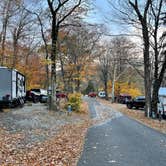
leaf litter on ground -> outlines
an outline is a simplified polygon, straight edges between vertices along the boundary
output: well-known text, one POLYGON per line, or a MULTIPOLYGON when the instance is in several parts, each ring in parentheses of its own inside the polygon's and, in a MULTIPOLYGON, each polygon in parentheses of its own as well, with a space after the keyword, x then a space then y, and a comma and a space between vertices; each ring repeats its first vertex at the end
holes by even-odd
MULTIPOLYGON (((69 122, 63 125, 55 126, 57 127, 56 131, 49 126, 50 128, 45 129, 41 128, 33 129, 29 129, 28 134, 33 135, 36 137, 41 136, 42 134, 46 137, 43 141, 39 140, 35 141, 33 140, 26 142, 27 132, 27 128, 19 131, 16 130, 12 133, 12 129, 7 126, 2 126, 7 124, 5 122, 0 124, 0 165, 6 166, 11 165, 13 166, 18 165, 28 166, 39 165, 43 166, 47 165, 58 166, 76 166, 79 157, 83 147, 84 139, 87 130, 90 124, 89 119, 88 107, 87 103, 83 103, 82 108, 83 110, 81 114, 77 113, 73 113, 69 117, 66 113, 58 119, 64 120, 69 122)), ((17 123, 14 123, 15 127, 18 127, 17 123)), ((40 116, 40 111, 36 113, 40 116)), ((8 115, 9 116, 13 115, 10 112, 8 115)), ((32 112, 34 117, 35 112, 32 112)), ((53 115, 55 113, 48 113, 53 115)), ((42 117, 44 113, 42 111, 42 117)), ((5 114, 4 118, 7 116, 5 114)), ((31 139, 31 137, 28 138, 31 139)))

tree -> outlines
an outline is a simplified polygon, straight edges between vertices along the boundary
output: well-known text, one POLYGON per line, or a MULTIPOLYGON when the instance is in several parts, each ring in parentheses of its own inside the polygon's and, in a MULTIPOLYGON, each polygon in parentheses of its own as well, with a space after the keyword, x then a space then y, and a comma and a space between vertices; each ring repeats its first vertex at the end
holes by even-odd
POLYGON ((15 68, 19 61, 19 44, 21 44, 21 40, 22 41, 29 35, 30 35, 31 28, 35 21, 27 11, 23 8, 22 4, 19 4, 16 15, 12 17, 9 26, 12 36, 13 52, 11 64, 12 69, 13 68, 15 68))
POLYGON ((111 56, 110 74, 110 76, 112 84, 112 102, 114 102, 114 97, 115 97, 114 93, 115 86, 115 82, 117 82, 127 70, 128 69, 127 62, 128 59, 131 59, 130 51, 133 47, 133 45, 127 38, 123 37, 115 37, 110 41, 110 45, 109 47, 111 56))
POLYGON ((163 11, 163 6, 164 0, 156 1, 147 0, 144 10, 144 14, 141 14, 141 11, 138 6, 138 2, 133 3, 132 1, 129 1, 129 4, 132 6, 136 13, 141 24, 142 28, 142 32, 144 44, 144 59, 145 79, 145 90, 146 102, 147 114, 149 117, 149 112, 157 112, 158 92, 160 86, 166 69, 166 60, 165 58, 160 71, 159 70, 159 48, 158 33, 160 25, 161 16, 163 11), (151 66, 150 49, 151 40, 150 35, 152 35, 153 40, 152 44, 152 48, 154 53, 154 75, 151 80, 151 77, 150 79, 151 71, 151 66), (152 101, 151 98, 151 87, 151 81, 153 81, 152 96, 152 101), (151 18, 153 22, 148 21, 149 18, 151 18))
POLYGON ((49 43, 48 35, 49 37, 48 31, 49 33, 49 27, 47 27, 48 25, 47 26, 48 22, 48 15, 47 15, 45 10, 40 9, 39 11, 32 11, 32 9, 27 9, 25 6, 24 8, 31 16, 35 16, 37 20, 40 27, 40 31, 43 42, 43 45, 39 48, 39 52, 42 53, 44 53, 44 58, 43 62, 45 66, 46 77, 45 82, 44 88, 47 89, 47 93, 49 92, 50 80, 49 64, 50 64, 49 54, 50 50, 49 51, 49 46, 48 41, 49 43), (46 25, 47 25, 46 27, 45 25, 46 25))
POLYGON ((0 64, 3 66, 5 62, 4 63, 5 59, 5 49, 6 45, 7 31, 9 27, 9 23, 12 16, 16 14, 15 12, 17 11, 17 4, 20 3, 15 0, 11 1, 5 0, 1 3, 1 27, 2 29, 0 33, 0 42, 1 46, 0 59, 0 64))
POLYGON ((157 101, 158 89, 160 86, 163 78, 163 74, 165 71, 165 61, 162 62, 164 63, 159 63, 160 61, 159 55, 161 55, 159 49, 160 48, 158 38, 159 40, 158 34, 159 30, 160 30, 162 13, 165 10, 163 5, 164 1, 162 0, 157 1, 157 0, 151 1, 153 0, 146 0, 145 2, 136 0, 132 1, 133 0, 128 0, 126 1, 119 1, 121 4, 121 9, 118 9, 118 7, 114 7, 119 10, 121 14, 120 14, 123 21, 124 22, 128 21, 127 22, 128 24, 141 30, 142 34, 143 47, 144 69, 144 77, 146 104, 146 111, 145 111, 148 117, 150 116, 150 112, 152 111, 156 112, 157 110, 157 101), (152 101, 151 99, 152 93, 153 94, 152 101), (152 81, 153 83, 153 89, 152 86, 152 81))
POLYGON ((99 56, 99 65, 100 77, 104 85, 104 90, 106 95, 105 97, 108 101, 108 83, 110 75, 110 69, 111 61, 111 57, 110 53, 111 55, 109 48, 108 50, 104 49, 102 49, 101 54, 101 56, 99 56))
POLYGON ((102 55, 105 53, 102 53, 99 61, 101 74, 103 83, 107 86, 108 83, 105 82, 111 80, 112 98, 112 102, 114 102, 115 90, 115 83, 118 82, 126 82, 126 81, 130 83, 130 81, 131 81, 129 76, 125 76, 128 75, 125 73, 129 73, 131 69, 130 64, 129 66, 128 62, 132 63, 136 60, 135 58, 136 52, 135 45, 130 40, 125 37, 114 37, 114 38, 110 40, 106 45, 104 41, 104 43, 106 47, 105 49, 107 50, 105 56, 102 55))
POLYGON ((86 88, 84 93, 87 94, 90 92, 94 92, 95 90, 94 85, 92 81, 88 81, 88 86, 86 88))
POLYGON ((67 89, 72 89, 72 91, 76 91, 79 92, 81 91, 80 87, 82 82, 85 78, 86 73, 85 72, 86 69, 89 65, 90 61, 93 61, 94 56, 97 43, 98 42, 101 35, 98 33, 97 26, 96 26, 92 31, 91 26, 87 25, 83 22, 80 22, 81 27, 73 27, 71 28, 73 29, 63 33, 63 38, 60 49, 58 53, 58 58, 60 59, 61 69, 61 74, 63 79, 64 85, 67 89), (67 88, 69 84, 70 88, 67 88))
POLYGON ((153 27, 151 27, 152 35, 152 39, 153 41, 151 45, 152 48, 154 53, 154 63, 153 68, 154 66, 153 73, 153 78, 152 83, 153 81, 152 88, 152 100, 151 104, 152 108, 151 112, 157 113, 157 112, 158 94, 159 89, 163 80, 166 69, 166 58, 163 53, 163 43, 164 39, 162 35, 158 40, 160 27, 161 26, 163 22, 162 18, 163 16, 164 0, 161 0, 157 2, 159 3, 154 4, 152 1, 150 10, 151 12, 151 17, 153 18, 154 22, 153 27))
MULTIPOLYGON (((53 99, 55 92, 56 94, 55 88, 56 90, 56 84, 55 86, 56 80, 56 72, 57 54, 57 43, 59 31, 60 27, 65 20, 80 6, 81 2, 81 0, 76 1, 72 0, 62 0, 64 1, 58 0, 59 1, 51 0, 47 0, 48 5, 50 10, 51 18, 51 38, 52 39, 51 44, 51 62, 52 60, 51 69, 51 89, 52 91, 51 96, 50 109, 52 109, 53 103, 53 99)), ((56 108, 56 105, 55 106, 56 108)))

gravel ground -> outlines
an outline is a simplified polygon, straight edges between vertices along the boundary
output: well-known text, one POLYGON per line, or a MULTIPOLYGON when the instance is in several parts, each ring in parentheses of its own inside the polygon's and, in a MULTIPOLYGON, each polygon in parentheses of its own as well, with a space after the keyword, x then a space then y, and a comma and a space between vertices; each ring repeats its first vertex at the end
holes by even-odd
POLYGON ((101 124, 106 123, 111 120, 122 116, 122 114, 121 113, 116 111, 109 106, 105 104, 102 104, 102 102, 100 102, 95 98, 84 97, 84 100, 89 103, 89 108, 91 111, 91 124, 92 126, 97 125, 103 125, 101 124))
POLYGON ((27 104, 22 108, 11 109, 10 111, 6 112, 1 112, 0 115, 0 128, 3 129, 10 134, 19 134, 23 135, 23 139, 19 143, 19 147, 23 147, 28 146, 37 142, 40 142, 45 140, 49 137, 53 136, 57 133, 61 126, 63 126, 67 124, 72 124, 76 123, 81 122, 81 121, 80 117, 76 116, 68 116, 66 112, 58 111, 60 112, 49 112, 44 104, 38 103, 34 104, 27 104))
POLYGON ((86 102, 83 102, 81 106, 81 113, 76 113, 72 112, 69 116, 66 111, 60 111, 56 112, 52 111, 48 111, 45 105, 40 103, 34 104, 26 104, 23 108, 19 108, 8 110, 4 110, 4 112, 0 112, 0 165, 7 166, 38 166, 76 166, 76 164, 83 146, 84 140, 88 126, 90 125, 89 121, 88 106, 86 102))

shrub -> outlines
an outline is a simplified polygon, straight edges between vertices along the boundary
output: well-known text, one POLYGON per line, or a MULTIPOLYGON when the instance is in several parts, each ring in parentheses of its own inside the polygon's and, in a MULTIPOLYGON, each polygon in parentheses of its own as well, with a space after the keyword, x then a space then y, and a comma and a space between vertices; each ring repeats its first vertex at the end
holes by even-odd
POLYGON ((72 111, 79 111, 80 110, 81 102, 81 94, 79 93, 72 93, 74 94, 69 94, 68 97, 68 101, 66 107, 67 109, 68 105, 71 105, 72 109, 72 111))

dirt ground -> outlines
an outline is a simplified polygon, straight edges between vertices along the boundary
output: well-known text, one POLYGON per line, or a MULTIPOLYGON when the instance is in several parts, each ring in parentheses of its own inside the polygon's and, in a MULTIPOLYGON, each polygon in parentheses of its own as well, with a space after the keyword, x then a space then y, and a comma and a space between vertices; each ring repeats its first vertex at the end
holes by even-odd
POLYGON ((0 165, 6 166, 13 165, 29 166, 30 165, 39 165, 46 166, 44 165, 69 166, 76 165, 78 157, 80 153, 83 143, 84 137, 88 127, 89 121, 88 107, 86 103, 83 103, 82 108, 82 114, 74 113, 70 115, 63 111, 53 112, 48 111, 44 104, 37 103, 35 104, 26 104, 23 108, 19 108, 10 110, 5 110, 5 112, 0 112, 0 165))
POLYGON ((100 102, 104 103, 109 106, 121 112, 129 117, 134 119, 145 125, 147 125, 147 126, 155 129, 161 132, 166 134, 166 120, 164 119, 160 121, 158 119, 154 119, 145 117, 145 115, 144 110, 132 109, 128 109, 125 104, 123 104, 113 103, 113 104, 109 101, 99 99, 100 101, 100 102))

